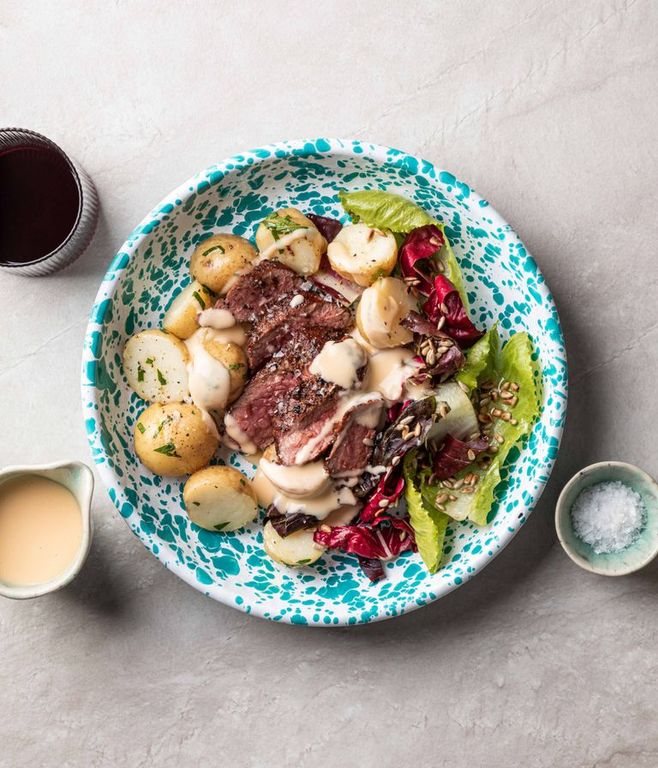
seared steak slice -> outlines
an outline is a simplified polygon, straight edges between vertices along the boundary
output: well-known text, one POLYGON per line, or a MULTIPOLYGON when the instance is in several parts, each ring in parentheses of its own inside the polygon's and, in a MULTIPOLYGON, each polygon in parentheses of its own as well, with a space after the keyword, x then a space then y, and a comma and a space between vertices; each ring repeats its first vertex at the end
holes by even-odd
POLYGON ((312 447, 304 452, 304 463, 314 460, 318 456, 329 446, 335 437, 336 432, 332 423, 338 407, 340 388, 334 384, 327 383, 316 377, 301 380, 273 418, 274 434, 279 459, 283 465, 295 465, 299 452, 312 442, 312 447))
POLYGON ((351 326, 353 321, 350 312, 345 308, 327 301, 308 291, 301 290, 294 295, 302 298, 300 302, 286 302, 275 305, 251 330, 247 347, 247 356, 252 370, 257 370, 278 351, 282 350, 294 336, 296 331, 313 326, 341 332, 351 326))
POLYGON ((250 380, 242 394, 230 409, 230 413, 237 422, 240 427, 259 448, 263 449, 272 443, 273 435, 273 427, 272 418, 280 404, 285 402, 298 383, 298 377, 293 370, 283 368, 279 371, 261 370, 250 380))
POLYGON ((308 366, 312 360, 322 349, 326 341, 336 337, 336 332, 331 329, 312 327, 295 329, 291 332, 284 347, 278 352, 267 367, 262 369, 249 381, 242 394, 231 407, 230 412, 240 427, 259 448, 263 449, 273 441, 273 416, 277 413, 283 412, 291 392, 296 388, 302 378, 310 376, 307 371, 308 366))
POLYGON ((274 417, 274 431, 279 459, 284 464, 306 463, 315 459, 329 448, 349 422, 353 420, 356 414, 374 408, 379 412, 383 405, 383 399, 376 393, 367 393, 351 407, 353 400, 342 400, 343 391, 335 385, 326 383, 316 377, 304 381, 292 392, 283 411, 274 417))
POLYGON ((277 261, 271 260, 265 260, 255 265, 253 269, 240 277, 227 293, 225 299, 225 305, 239 322, 254 322, 258 320, 276 304, 289 302, 295 294, 300 292, 306 281, 291 269, 277 261))
POLYGON ((376 430, 363 425, 351 419, 336 440, 328 457, 325 462, 325 468, 331 477, 356 477, 363 473, 371 458, 376 430))

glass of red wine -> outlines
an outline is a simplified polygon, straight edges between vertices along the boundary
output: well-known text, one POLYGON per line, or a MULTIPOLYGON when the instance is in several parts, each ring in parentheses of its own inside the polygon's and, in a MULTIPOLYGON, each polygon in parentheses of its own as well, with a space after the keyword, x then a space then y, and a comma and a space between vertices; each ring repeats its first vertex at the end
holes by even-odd
POLYGON ((10 128, 0 130, 0 270, 17 274, 32 276, 46 275, 61 269, 79 257, 90 243, 98 219, 98 198, 92 181, 82 168, 53 142, 40 134, 27 130, 10 128))

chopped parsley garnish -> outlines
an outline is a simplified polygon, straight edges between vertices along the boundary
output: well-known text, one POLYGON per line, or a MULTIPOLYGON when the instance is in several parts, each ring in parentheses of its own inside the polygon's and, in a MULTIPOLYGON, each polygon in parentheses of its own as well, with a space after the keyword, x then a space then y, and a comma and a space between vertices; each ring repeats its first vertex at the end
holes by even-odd
POLYGON ((150 357, 145 360, 145 361, 147 364, 152 365, 154 361, 154 358, 150 357))
POLYGON ((136 426, 140 433, 144 434, 145 430, 145 428, 144 426, 141 422, 137 422, 136 426))
POLYGON ((176 445, 171 441, 167 443, 154 449, 154 451, 170 457, 180 458, 180 455, 176 451, 176 445))
POLYGON ((142 366, 138 362, 137 377, 138 382, 143 382, 144 378, 145 372, 142 366))
POLYGON ((241 486, 246 486, 246 481, 242 478, 240 478, 239 481, 241 486))
POLYGON ((160 369, 157 369, 157 376, 159 383, 163 386, 167 384, 167 380, 162 373, 160 369))
POLYGON ((275 240, 278 240, 284 236, 305 227, 301 226, 289 216, 276 213, 271 213, 263 221, 264 226, 271 232, 275 240))
POLYGON ((228 366, 229 370, 231 370, 235 371, 240 369, 244 367, 244 363, 233 363, 228 366))
POLYGON ((218 251, 223 254, 225 253, 225 250, 223 246, 219 244, 217 244, 212 246, 206 250, 202 252, 202 256, 206 256, 211 253, 215 251, 218 251))
POLYGON ((193 297, 194 297, 201 307, 203 309, 207 308, 203 299, 196 289, 193 293, 193 297))
POLYGON ((303 559, 296 562, 296 565, 305 565, 311 562, 311 559, 309 558, 305 559, 303 559))
POLYGON ((229 521, 213 526, 215 530, 220 531, 224 529, 229 523, 231 521, 229 521))

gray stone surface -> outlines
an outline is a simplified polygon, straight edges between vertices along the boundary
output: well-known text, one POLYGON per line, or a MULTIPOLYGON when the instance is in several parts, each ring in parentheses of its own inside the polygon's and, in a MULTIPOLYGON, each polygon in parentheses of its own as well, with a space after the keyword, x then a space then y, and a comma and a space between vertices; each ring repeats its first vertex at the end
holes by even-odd
POLYGON ((657 241, 658 6, 650 0, 413 3, 353 2, 296 3, 36 2, 5 0, 0 5, 0 122, 34 128, 56 139, 83 163, 97 183, 104 208, 96 239, 82 262, 46 280, 0 277, 0 464, 89 457, 79 415, 79 362, 86 317, 105 266, 132 227, 164 194, 205 165, 243 149, 283 138, 322 135, 364 138, 425 156, 472 183, 514 225, 540 264, 558 301, 569 347, 571 387, 568 427, 556 470, 537 509, 511 546, 472 582, 430 607, 382 625, 331 631, 272 625, 211 602, 163 569, 131 534, 99 485, 93 508, 97 535, 84 573, 67 591, 28 603, 0 603, 0 764, 2 768, 132 766, 299 766, 310 760, 325 766, 450 766, 454 768, 651 768, 658 765, 656 567, 620 580, 591 576, 570 563, 557 544, 551 515, 560 486, 582 465, 605 458, 628 460, 657 475, 655 387, 658 378, 657 241))

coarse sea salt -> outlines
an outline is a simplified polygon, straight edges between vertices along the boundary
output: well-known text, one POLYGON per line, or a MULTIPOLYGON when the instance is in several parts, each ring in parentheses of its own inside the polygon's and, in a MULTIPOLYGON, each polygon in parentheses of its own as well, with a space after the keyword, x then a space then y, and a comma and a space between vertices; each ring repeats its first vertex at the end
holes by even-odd
POLYGON ((627 485, 619 481, 610 481, 594 485, 581 492, 572 506, 571 515, 574 532, 582 541, 591 546, 595 554, 606 554, 623 550, 632 544, 639 536, 646 523, 646 510, 641 496, 627 485))

